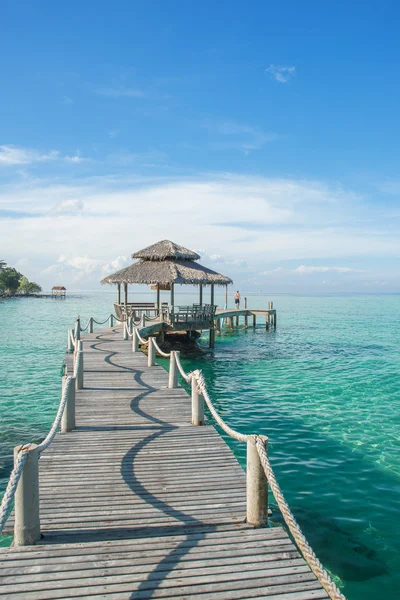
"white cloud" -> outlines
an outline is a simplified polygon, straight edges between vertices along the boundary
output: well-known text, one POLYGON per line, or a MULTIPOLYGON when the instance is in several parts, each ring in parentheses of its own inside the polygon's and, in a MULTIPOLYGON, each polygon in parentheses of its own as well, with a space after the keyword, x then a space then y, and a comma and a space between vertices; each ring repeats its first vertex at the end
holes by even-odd
POLYGON ((232 148, 237 148, 242 150, 247 153, 251 150, 261 149, 266 143, 278 140, 281 136, 272 132, 265 132, 258 128, 245 124, 225 120, 219 121, 207 120, 203 122, 203 127, 207 129, 211 134, 220 135, 230 139, 227 141, 221 142, 219 141, 212 143, 213 146, 221 149, 232 148))
POLYGON ((126 87, 124 85, 119 87, 105 87, 97 88, 94 92, 98 95, 117 98, 122 97, 129 97, 140 98, 145 97, 144 91, 139 89, 126 87))
POLYGON ((75 200, 65 200, 60 202, 50 209, 49 214, 56 215, 75 215, 80 213, 83 211, 84 205, 83 201, 80 199, 75 200))
POLYGON ((0 166, 3 165, 7 166, 12 165, 19 165, 42 161, 54 160, 60 157, 58 151, 52 151, 48 153, 42 154, 36 150, 20 148, 12 145, 0 145, 0 166))
POLYGON ((327 266, 309 266, 301 265, 295 269, 295 272, 303 274, 324 273, 332 272, 337 273, 355 273, 364 272, 357 269, 347 267, 327 266))
POLYGON ((263 272, 268 282, 270 278, 301 286, 308 273, 343 274, 338 280, 388 279, 387 273, 373 272, 368 263, 368 256, 386 265, 386 258, 399 259, 398 228, 387 229, 382 222, 370 218, 370 204, 351 191, 315 181, 244 176, 205 174, 195 178, 123 178, 115 176, 93 177, 73 183, 56 183, 31 180, 14 185, 4 185, 0 192, 0 211, 17 211, 23 215, 35 208, 36 218, 13 218, 12 227, 2 227, 2 246, 7 249, 6 261, 12 265, 22 256, 21 243, 23 239, 23 256, 30 256, 37 271, 30 276, 43 286, 38 265, 49 285, 53 279, 45 269, 63 270, 65 285, 84 275, 86 283, 96 286, 105 272, 113 272, 130 263, 130 253, 166 237, 193 249, 200 248, 204 263, 232 277, 239 284, 252 278, 257 282, 263 272), (278 266, 285 261, 298 266, 280 270, 278 266))
POLYGON ((61 161, 79 163, 86 160, 78 155, 68 156, 70 155, 63 155, 58 151, 53 150, 46 153, 42 153, 34 149, 22 148, 12 145, 0 145, 0 166, 6 166, 25 165, 38 162, 61 161))
POLYGON ((268 73, 277 81, 281 83, 287 83, 291 77, 295 74, 296 68, 293 66, 285 66, 270 64, 266 71, 268 73))

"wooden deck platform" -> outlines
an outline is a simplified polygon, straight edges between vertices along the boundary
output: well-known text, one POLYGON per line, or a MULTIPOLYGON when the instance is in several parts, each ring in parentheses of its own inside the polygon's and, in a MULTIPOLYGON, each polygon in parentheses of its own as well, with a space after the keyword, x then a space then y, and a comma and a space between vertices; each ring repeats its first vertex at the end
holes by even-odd
MULTIPOLYGON (((191 426, 191 401, 184 388, 167 389, 168 375, 159 365, 148 369, 145 355, 131 351, 131 342, 122 340, 121 328, 112 328, 83 336, 84 360, 84 389, 77 392, 76 431, 58 435, 40 460, 40 508, 43 539, 35 546, 0 550, 0 598, 32 600, 75 598, 117 599, 178 598, 226 599, 265 598, 272 600, 310 600, 328 597, 282 528, 252 529, 245 524, 245 474, 213 425, 191 426)), ((72 358, 69 354, 66 361, 71 365, 72 358)))

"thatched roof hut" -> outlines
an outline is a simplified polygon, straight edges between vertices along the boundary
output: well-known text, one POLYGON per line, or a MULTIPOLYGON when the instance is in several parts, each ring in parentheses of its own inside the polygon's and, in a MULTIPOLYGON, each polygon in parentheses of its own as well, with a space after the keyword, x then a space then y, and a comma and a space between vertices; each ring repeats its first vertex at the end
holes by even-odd
POLYGON ((151 261, 162 261, 167 259, 182 260, 196 260, 200 259, 200 255, 199 255, 193 251, 176 244, 168 240, 163 240, 152 245, 131 255, 132 258, 144 259, 151 261))
POLYGON ((197 263, 200 256, 194 252, 167 240, 164 240, 133 254, 132 258, 140 259, 131 265, 103 279, 101 284, 144 284, 166 286, 173 284, 190 285, 226 285, 233 283, 231 279, 197 263))
POLYGON ((118 302, 120 302, 120 286, 124 283, 125 291, 125 303, 127 303, 127 284, 144 284, 157 286, 158 296, 157 301, 159 305, 159 289, 171 289, 171 304, 174 305, 174 285, 200 285, 200 303, 202 303, 202 286, 211 286, 212 304, 213 302, 213 285, 226 286, 233 282, 230 278, 201 265, 197 261, 200 257, 197 253, 172 242, 168 240, 163 240, 133 254, 132 258, 139 259, 130 266, 120 270, 113 274, 109 275, 102 280, 101 284, 118 284, 118 302))

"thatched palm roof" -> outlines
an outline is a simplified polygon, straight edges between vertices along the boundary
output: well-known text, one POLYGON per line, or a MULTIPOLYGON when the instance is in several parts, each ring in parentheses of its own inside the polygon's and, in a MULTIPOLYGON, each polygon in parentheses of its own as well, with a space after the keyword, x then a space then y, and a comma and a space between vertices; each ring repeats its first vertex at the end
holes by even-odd
POLYGON ((193 261, 189 260, 144 260, 142 259, 132 265, 104 278, 101 283, 106 284, 128 283, 129 284, 156 284, 167 285, 173 283, 179 284, 208 285, 212 284, 217 285, 227 285, 233 282, 231 279, 193 261))
POLYGON ((201 258, 197 253, 174 243, 168 240, 163 240, 133 254, 131 257, 134 258, 144 259, 150 261, 163 261, 167 259, 184 260, 197 260, 201 258))

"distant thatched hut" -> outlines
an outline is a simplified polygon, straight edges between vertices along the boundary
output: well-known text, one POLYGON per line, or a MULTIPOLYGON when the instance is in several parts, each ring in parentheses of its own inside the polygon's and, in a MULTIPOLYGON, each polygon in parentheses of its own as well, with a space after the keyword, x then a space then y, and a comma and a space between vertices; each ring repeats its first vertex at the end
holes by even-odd
POLYGON ((56 297, 60 297, 65 298, 66 294, 66 288, 63 286, 53 286, 52 291, 52 296, 56 297))

